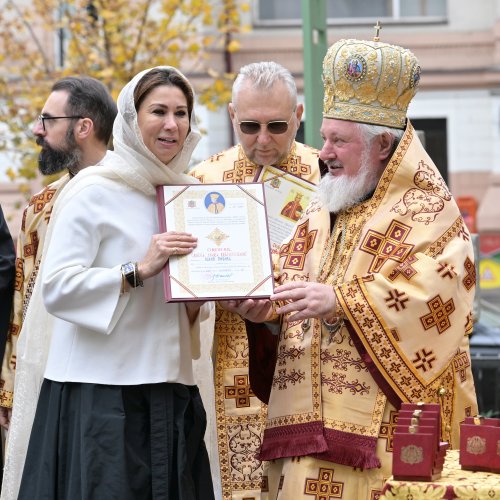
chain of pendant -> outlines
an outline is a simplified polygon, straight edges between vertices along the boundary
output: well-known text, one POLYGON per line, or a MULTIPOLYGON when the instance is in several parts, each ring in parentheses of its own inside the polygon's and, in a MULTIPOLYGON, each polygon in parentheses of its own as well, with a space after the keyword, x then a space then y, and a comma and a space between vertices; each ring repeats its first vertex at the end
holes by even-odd
POLYGON ((335 285, 343 277, 343 273, 338 273, 345 264, 348 257, 345 252, 345 248, 347 229, 347 225, 348 217, 346 213, 337 214, 334 227, 329 238, 327 245, 320 262, 318 281, 322 283, 335 285))

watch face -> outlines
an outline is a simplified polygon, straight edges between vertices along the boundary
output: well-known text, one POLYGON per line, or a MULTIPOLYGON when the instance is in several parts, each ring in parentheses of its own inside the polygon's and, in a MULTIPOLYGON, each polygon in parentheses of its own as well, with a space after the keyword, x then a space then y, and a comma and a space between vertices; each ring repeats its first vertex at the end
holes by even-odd
POLYGON ((122 269, 125 274, 133 273, 135 267, 133 263, 129 262, 127 263, 122 265, 122 269))

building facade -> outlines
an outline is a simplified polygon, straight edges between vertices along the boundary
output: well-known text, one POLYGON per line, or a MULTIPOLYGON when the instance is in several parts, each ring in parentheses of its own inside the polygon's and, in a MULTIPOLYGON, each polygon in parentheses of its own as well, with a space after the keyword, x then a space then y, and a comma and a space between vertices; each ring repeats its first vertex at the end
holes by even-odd
MULTIPOLYGON (((327 45, 341 38, 373 38, 375 21, 380 21, 382 28, 380 35, 382 41, 408 47, 419 58, 422 69, 419 91, 409 108, 409 115, 416 128, 424 131, 427 148, 456 198, 464 198, 468 208, 473 231, 495 235, 500 234, 500 219, 496 201, 500 196, 500 0, 481 0, 473 3, 468 0, 325 0, 327 11, 327 45)), ((237 72, 242 65, 261 60, 275 60, 291 70, 296 78, 301 101, 304 91, 303 37, 301 10, 301 0, 246 0, 251 5, 243 20, 251 29, 248 33, 238 36, 242 49, 236 53, 212 52, 210 65, 218 70, 237 72)), ((201 106, 196 109, 203 129, 208 131, 195 152, 194 162, 201 161, 214 153, 232 145, 233 136, 226 108, 211 112, 201 106)), ((19 221, 15 214, 22 200, 3 174, 5 161, 0 161, 0 198, 7 209, 12 232, 16 234, 19 221)), ((203 83, 205 74, 190 74, 194 84, 203 83)), ((8 69, 0 67, 2 73, 8 69)), ((34 183, 33 189, 41 184, 34 183)))

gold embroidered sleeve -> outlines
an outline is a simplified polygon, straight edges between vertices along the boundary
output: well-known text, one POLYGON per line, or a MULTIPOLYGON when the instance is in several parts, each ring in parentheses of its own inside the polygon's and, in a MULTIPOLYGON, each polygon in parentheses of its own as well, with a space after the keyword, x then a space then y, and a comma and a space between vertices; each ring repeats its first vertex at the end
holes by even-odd
POLYGON ((16 266, 15 285, 11 317, 2 365, 0 377, 0 406, 11 408, 12 406, 16 364, 16 349, 18 337, 22 325, 23 313, 23 303, 25 278, 24 273, 24 263, 22 258, 25 241, 25 233, 21 230, 17 240, 16 257, 16 266))

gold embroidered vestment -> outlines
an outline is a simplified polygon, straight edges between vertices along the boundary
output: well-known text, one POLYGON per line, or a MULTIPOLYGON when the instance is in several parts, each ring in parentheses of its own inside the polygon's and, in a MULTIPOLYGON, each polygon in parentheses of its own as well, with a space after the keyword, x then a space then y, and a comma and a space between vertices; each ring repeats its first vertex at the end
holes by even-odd
MULTIPOLYGON (((218 447, 223 499, 246 498, 260 499, 263 465, 256 457, 261 444, 261 436, 267 407, 257 399, 250 386, 248 372, 248 346, 244 321, 238 316, 225 311, 217 305, 216 312, 213 353, 215 365, 215 397, 218 447)), ((253 182, 260 168, 246 157, 241 146, 237 145, 224 152, 214 155, 194 168, 190 173, 204 183, 232 183, 253 182)), ((295 141, 292 147, 290 155, 277 167, 316 184, 319 180, 318 151, 295 141)), ((213 403, 205 401, 205 405, 213 403)))
POLYGON ((12 408, 17 351, 16 347, 19 333, 20 333, 24 317, 31 295, 40 264, 41 254, 50 217, 51 211, 57 195, 69 180, 69 175, 65 175, 59 179, 53 182, 31 198, 23 213, 21 229, 17 242, 16 255, 16 272, 14 296, 12 313, 1 373, 0 387, 0 405, 6 407, 12 408))
POLYGON ((334 479, 345 486, 343 498, 355 498, 363 477, 353 482, 352 468, 380 471, 369 494, 377 493, 391 469, 392 438, 400 402, 439 402, 443 421, 440 437, 458 448, 459 425, 464 417, 477 414, 477 408, 468 342, 472 327, 471 315, 475 283, 474 257, 469 233, 455 203, 439 173, 408 123, 405 133, 384 172, 372 197, 337 215, 332 228, 330 215, 316 200, 311 203, 295 226, 295 233, 281 246, 276 279, 282 284, 291 281, 318 281, 332 286, 346 324, 337 333, 330 333, 319 319, 290 322, 283 318, 260 458, 264 460, 278 460, 287 457, 313 457, 321 464, 340 464, 334 479))

